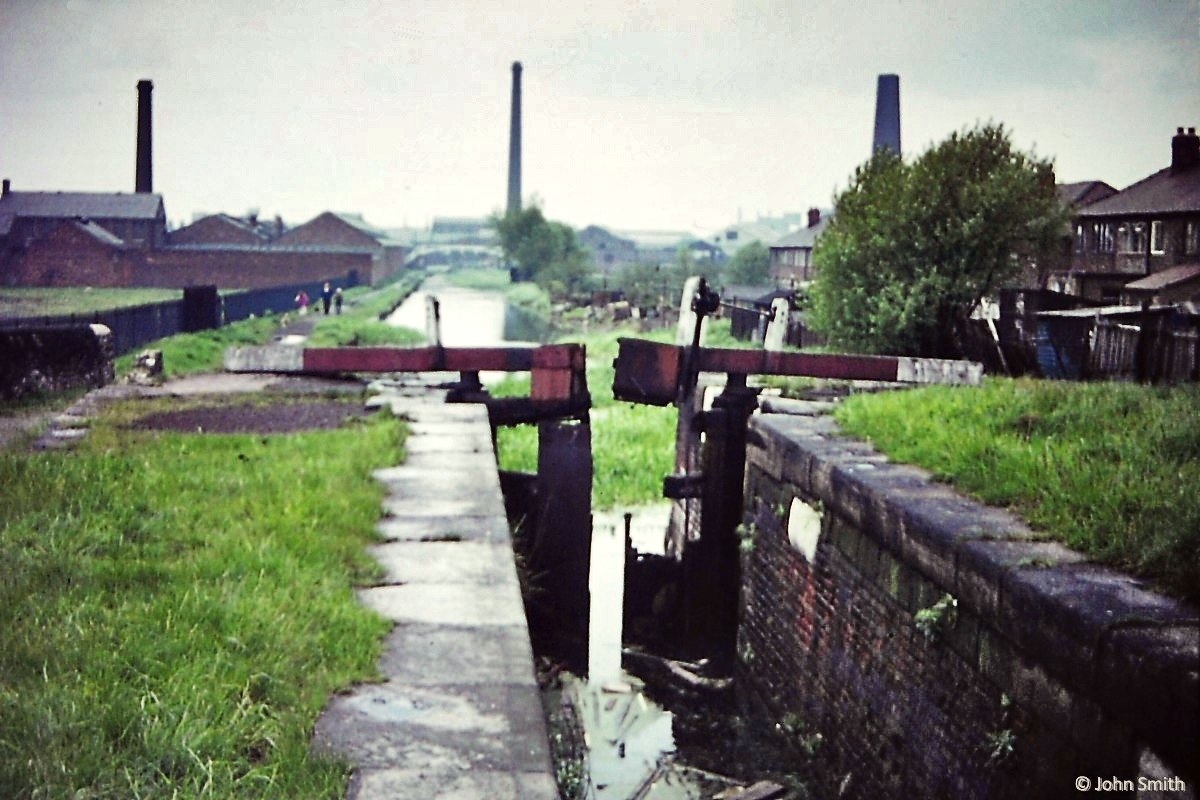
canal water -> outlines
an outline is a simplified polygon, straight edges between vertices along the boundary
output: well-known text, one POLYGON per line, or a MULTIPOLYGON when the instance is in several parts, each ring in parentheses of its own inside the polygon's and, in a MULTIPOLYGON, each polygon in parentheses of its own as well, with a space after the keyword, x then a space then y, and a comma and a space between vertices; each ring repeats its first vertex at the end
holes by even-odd
MULTIPOLYGON (((662 555, 670 505, 661 504, 594 515, 589 586, 591 592, 588 678, 565 674, 562 691, 569 695, 583 727, 588 756, 589 789, 585 796, 597 800, 682 800, 703 797, 699 784, 671 766, 671 756, 676 750, 672 728, 673 716, 647 697, 641 682, 622 669, 622 615, 626 510, 631 514, 631 540, 636 551, 662 555)), ((442 344, 449 346, 498 346, 505 343, 506 307, 502 294, 450 286, 441 277, 433 277, 409 297, 388 319, 389 324, 426 331, 427 296, 436 296, 440 306, 442 344)), ((482 375, 484 382, 500 377, 482 375)))
POLYGON ((426 332, 427 298, 434 295, 439 301, 442 344, 451 347, 467 347, 498 346, 505 341, 506 302, 501 294, 451 286, 441 276, 434 276, 423 283, 421 288, 410 295, 387 319, 392 326, 411 328, 422 333, 426 332))

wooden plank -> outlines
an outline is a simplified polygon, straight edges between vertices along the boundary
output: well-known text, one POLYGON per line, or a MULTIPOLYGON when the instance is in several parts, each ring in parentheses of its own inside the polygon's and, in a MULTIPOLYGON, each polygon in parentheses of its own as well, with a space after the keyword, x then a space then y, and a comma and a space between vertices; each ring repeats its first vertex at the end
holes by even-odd
POLYGON ((893 357, 829 354, 815 354, 732 349, 702 348, 700 354, 700 371, 748 374, 762 374, 858 380, 893 381, 897 380, 897 359, 893 357))
POLYGON ((309 372, 389 372, 430 371, 438 369, 438 349, 433 347, 415 348, 380 347, 339 347, 335 348, 305 348, 303 352, 303 369, 309 372))

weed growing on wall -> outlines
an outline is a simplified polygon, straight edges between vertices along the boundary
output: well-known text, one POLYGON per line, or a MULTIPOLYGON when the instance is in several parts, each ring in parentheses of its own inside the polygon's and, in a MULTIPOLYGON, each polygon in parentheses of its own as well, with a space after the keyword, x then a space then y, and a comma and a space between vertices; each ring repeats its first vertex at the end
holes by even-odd
POLYGON ((937 642, 945 631, 952 627, 956 617, 957 599, 947 593, 933 605, 927 608, 917 611, 914 617, 915 626, 928 642, 933 643, 937 642))

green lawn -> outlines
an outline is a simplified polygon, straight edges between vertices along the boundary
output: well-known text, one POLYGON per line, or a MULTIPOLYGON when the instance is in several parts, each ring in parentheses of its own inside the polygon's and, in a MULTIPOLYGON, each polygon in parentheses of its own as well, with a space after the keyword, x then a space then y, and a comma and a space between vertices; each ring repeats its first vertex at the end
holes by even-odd
POLYGON ((370 471, 402 459, 404 427, 391 417, 374 418, 346 429, 279 436, 149 433, 122 429, 119 408, 95 422, 91 433, 74 452, 30 455, 0 452, 0 558, 5 568, 0 590, 0 797, 13 798, 344 798, 347 765, 312 758, 307 750, 315 718, 332 692, 357 680, 374 678, 385 621, 358 605, 351 586, 377 574, 363 547, 372 540, 383 491, 370 471))
POLYGON ((89 314, 99 311, 178 299, 182 297, 181 289, 156 289, 68 288, 0 287, 0 317, 52 316, 76 314, 89 314))
POLYGON ((1194 385, 1160 388, 1123 383, 1075 383, 1028 380, 988 379, 982 388, 939 387, 851 397, 836 414, 846 433, 871 441, 894 460, 918 464, 963 491, 993 505, 1009 507, 1034 526, 1090 556, 1152 580, 1173 593, 1200 599, 1200 410, 1200 387, 1194 385))

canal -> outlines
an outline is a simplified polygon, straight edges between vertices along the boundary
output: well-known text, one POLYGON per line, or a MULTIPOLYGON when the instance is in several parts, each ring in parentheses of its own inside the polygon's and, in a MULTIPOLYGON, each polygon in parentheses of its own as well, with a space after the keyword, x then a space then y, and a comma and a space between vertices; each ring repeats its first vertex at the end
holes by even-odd
MULTIPOLYGON (((590 597, 588 676, 562 675, 562 696, 573 705, 583 733, 587 754, 587 784, 580 796, 600 800, 679 800, 702 796, 700 783, 671 761, 676 750, 672 714, 650 699, 642 682, 622 669, 622 609, 625 568, 625 514, 629 512, 631 541, 638 552, 662 554, 670 507, 665 502, 651 506, 594 514, 589 585, 590 597)), ((442 343, 448 347, 495 346, 514 343, 504 337, 513 318, 502 293, 451 286, 443 276, 433 276, 388 317, 389 324, 427 331, 427 297, 438 299, 442 343)), ((606 423, 603 415, 592 422, 594 429, 606 423)), ((485 384, 502 376, 480 375, 485 384)), ((609 391, 609 387, 595 386, 591 392, 609 391)))

